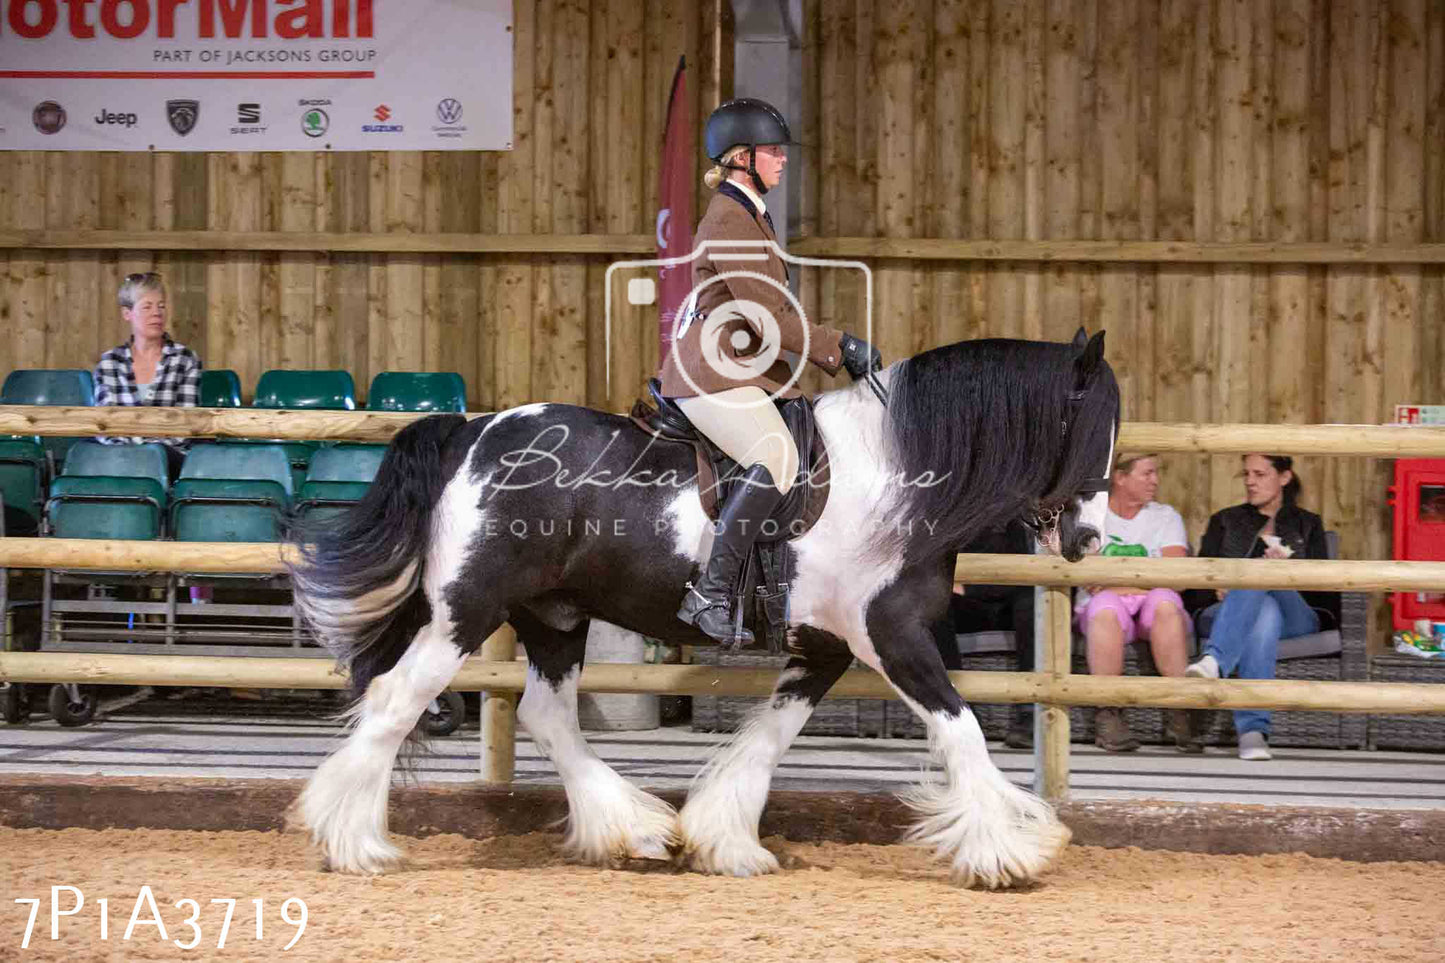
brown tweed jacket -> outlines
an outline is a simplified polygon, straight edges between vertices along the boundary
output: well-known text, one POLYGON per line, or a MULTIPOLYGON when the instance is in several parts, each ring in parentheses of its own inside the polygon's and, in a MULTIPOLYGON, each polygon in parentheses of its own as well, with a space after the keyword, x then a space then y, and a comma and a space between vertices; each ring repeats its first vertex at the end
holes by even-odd
MULTIPOLYGON (((806 331, 806 358, 834 375, 842 365, 841 332, 803 319, 782 290, 758 278, 736 276, 731 272, 748 271, 766 276, 786 289, 788 277, 787 264, 767 247, 740 248, 739 253, 767 253, 766 261, 726 260, 726 241, 776 240, 773 230, 738 191, 714 194, 695 235, 694 251, 707 240, 715 244, 692 263, 693 290, 699 292, 691 322, 682 321, 675 351, 664 355, 661 373, 662 394, 669 397, 690 397, 754 384, 772 393, 788 381, 793 371, 780 356, 764 372, 732 378, 704 360, 703 336, 708 314, 731 300, 746 300, 761 305, 776 321, 780 348, 803 355, 806 331)), ((729 311, 730 318, 719 331, 708 334, 724 360, 744 365, 764 351, 763 330, 752 321, 729 311)), ((797 398, 802 392, 793 385, 780 397, 797 398)))

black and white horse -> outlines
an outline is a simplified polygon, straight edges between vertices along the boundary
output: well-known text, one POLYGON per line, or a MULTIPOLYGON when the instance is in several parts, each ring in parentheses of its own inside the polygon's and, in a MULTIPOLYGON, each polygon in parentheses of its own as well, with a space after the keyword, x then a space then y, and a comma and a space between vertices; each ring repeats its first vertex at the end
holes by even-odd
POLYGON ((821 394, 815 416, 831 458, 831 494, 814 528, 790 543, 795 564, 790 619, 799 652, 780 675, 772 697, 701 771, 681 812, 623 779, 589 749, 577 725, 576 694, 590 618, 684 645, 711 641, 674 617, 685 586, 706 559, 711 537, 688 446, 654 440, 623 417, 568 405, 531 404, 468 422, 456 414, 423 418, 396 435, 367 498, 324 531, 300 532, 294 540, 305 556, 292 570, 297 604, 310 626, 348 669, 357 694, 350 736, 314 773, 295 810, 334 870, 379 873, 401 857, 387 837, 388 792, 395 759, 423 709, 448 685, 466 657, 506 621, 514 627, 530 665, 517 716, 563 778, 570 810, 565 845, 575 857, 598 864, 625 857, 679 858, 697 871, 742 876, 776 871, 779 863, 758 841, 758 824, 774 769, 818 702, 855 658, 879 672, 924 722, 944 777, 928 779, 908 797, 920 817, 909 838, 947 860, 958 882, 997 887, 1031 880, 1043 871, 1071 836, 1046 802, 1010 783, 991 763, 980 727, 946 674, 931 628, 949 610, 954 552, 987 526, 1020 516, 1036 526, 1048 550, 1076 560, 1102 529, 1107 496, 1098 489, 1112 458, 1120 398, 1099 334, 1085 344, 1082 334, 1072 344, 997 340, 964 342, 931 350, 882 371, 888 407, 862 384, 821 394))

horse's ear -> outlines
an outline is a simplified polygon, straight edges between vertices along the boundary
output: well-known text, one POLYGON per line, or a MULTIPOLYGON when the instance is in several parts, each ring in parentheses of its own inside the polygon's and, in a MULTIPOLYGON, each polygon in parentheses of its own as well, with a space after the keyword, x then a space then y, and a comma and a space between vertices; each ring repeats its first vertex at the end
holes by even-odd
POLYGON ((1081 353, 1075 360, 1076 385, 1081 387, 1091 382, 1103 361, 1105 333, 1101 331, 1089 338, 1081 353))
POLYGON ((1078 329, 1072 341, 1072 347, 1076 350, 1081 350, 1086 346, 1088 338, 1085 328, 1081 325, 1078 329))

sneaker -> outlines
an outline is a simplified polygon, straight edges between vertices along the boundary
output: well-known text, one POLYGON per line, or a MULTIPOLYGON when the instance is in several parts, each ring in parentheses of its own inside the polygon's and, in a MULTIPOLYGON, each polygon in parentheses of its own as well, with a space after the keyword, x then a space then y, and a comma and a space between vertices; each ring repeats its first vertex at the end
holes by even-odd
POLYGON ((1272 759, 1272 755, 1269 749, 1266 736, 1260 731, 1249 731, 1240 737, 1238 747, 1238 754, 1240 759, 1248 761, 1267 761, 1272 759))
POLYGON ((1196 662, 1188 666, 1185 671, 1185 677, 1216 680, 1220 678, 1219 664, 1214 656, 1206 654, 1196 662))

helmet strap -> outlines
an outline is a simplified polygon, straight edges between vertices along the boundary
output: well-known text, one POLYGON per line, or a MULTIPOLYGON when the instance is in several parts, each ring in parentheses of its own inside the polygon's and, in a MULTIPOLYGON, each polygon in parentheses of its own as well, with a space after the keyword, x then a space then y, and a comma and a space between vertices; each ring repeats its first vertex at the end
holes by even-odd
POLYGON ((768 193, 768 188, 762 181, 755 168, 756 145, 749 145, 748 157, 749 161, 746 168, 740 165, 733 163, 722 165, 730 170, 744 171, 748 174, 754 188, 760 196, 768 193))

